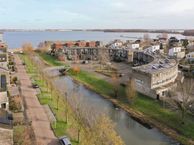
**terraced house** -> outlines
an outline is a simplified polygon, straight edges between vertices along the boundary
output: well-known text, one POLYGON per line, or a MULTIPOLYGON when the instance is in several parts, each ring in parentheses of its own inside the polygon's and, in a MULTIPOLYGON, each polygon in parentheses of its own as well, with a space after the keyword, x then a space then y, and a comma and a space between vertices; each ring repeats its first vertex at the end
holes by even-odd
POLYGON ((0 108, 7 110, 8 110, 9 103, 7 93, 7 86, 9 83, 9 73, 7 65, 7 47, 5 43, 1 42, 0 43, 0 108))
POLYGON ((98 56, 98 47, 102 46, 100 41, 65 41, 63 42, 53 42, 51 45, 51 54, 55 55, 61 60, 92 60, 96 60, 98 56))

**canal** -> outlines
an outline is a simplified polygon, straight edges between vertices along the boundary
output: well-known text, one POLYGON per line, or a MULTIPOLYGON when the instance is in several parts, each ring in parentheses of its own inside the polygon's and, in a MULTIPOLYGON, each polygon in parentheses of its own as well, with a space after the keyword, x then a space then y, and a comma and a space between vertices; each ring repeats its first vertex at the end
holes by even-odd
POLYGON ((71 97, 71 93, 75 91, 75 87, 76 88, 76 92, 81 95, 78 96, 82 99, 80 99, 85 105, 89 106, 99 112, 102 112, 109 116, 115 123, 116 127, 116 130, 126 144, 127 145, 177 145, 179 144, 163 134, 158 130, 155 128, 151 128, 151 129, 144 126, 130 117, 130 115, 125 111, 119 108, 118 108, 114 105, 108 100, 103 98, 103 97, 88 89, 84 86, 82 84, 78 84, 73 81, 71 77, 65 76, 58 76, 58 70, 56 69, 54 70, 48 70, 47 74, 55 76, 55 77, 52 78, 54 79, 53 83, 64 95, 65 91, 68 95, 68 99, 69 98, 71 97))

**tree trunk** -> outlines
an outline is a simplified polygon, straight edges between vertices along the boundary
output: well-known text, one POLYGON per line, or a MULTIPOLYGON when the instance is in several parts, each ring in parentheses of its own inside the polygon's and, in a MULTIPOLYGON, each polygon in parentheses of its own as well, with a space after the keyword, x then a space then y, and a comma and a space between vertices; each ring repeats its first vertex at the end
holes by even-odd
POLYGON ((68 109, 66 107, 66 123, 68 123, 68 109))
POLYGON ((77 140, 79 144, 80 141, 80 129, 78 129, 78 137, 77 140))
POLYGON ((185 124, 184 120, 185 116, 185 111, 183 109, 182 114, 182 122, 180 123, 185 124))

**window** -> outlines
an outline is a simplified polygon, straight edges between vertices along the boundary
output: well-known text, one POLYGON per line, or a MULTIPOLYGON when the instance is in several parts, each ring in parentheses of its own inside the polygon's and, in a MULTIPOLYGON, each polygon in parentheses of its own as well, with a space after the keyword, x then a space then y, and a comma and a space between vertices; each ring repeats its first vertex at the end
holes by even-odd
POLYGON ((138 79, 135 79, 135 82, 138 84, 143 84, 143 81, 138 79))
POLYGON ((6 103, 2 103, 4 104, 1 104, 1 108, 4 109, 6 109, 6 103))
POLYGON ((1 77, 0 82, 1 80, 0 84, 1 82, 0 86, 1 90, 6 91, 6 76, 5 75, 1 75, 1 77))
POLYGON ((162 96, 165 96, 165 91, 163 91, 162 94, 162 96))

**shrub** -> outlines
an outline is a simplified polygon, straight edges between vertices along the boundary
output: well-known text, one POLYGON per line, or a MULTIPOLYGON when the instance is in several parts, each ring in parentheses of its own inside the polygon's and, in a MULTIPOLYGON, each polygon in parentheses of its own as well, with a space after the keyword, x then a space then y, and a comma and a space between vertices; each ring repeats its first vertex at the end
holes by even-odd
POLYGON ((72 67, 72 69, 73 73, 77 75, 79 72, 80 74, 80 67, 76 66, 72 67))
POLYGON ((15 77, 13 77, 11 83, 14 84, 12 83, 17 84, 18 79, 15 75, 15 77))

